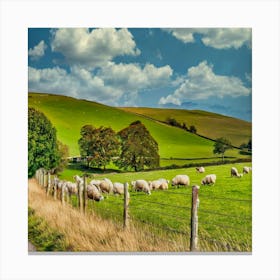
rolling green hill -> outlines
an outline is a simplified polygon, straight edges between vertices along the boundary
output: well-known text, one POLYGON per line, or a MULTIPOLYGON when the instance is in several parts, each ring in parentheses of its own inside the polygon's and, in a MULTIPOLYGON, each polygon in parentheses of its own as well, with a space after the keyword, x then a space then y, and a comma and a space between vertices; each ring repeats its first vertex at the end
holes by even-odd
MULTIPOLYGON (((80 137, 80 128, 86 124, 91 124, 96 127, 103 126, 109 126, 118 131, 126 127, 132 122, 139 119, 147 128, 159 144, 159 153, 162 158, 208 158, 213 157, 213 142, 178 128, 169 126, 123 110, 113 107, 107 106, 97 103, 64 96, 49 94, 29 93, 28 105, 42 111, 50 120, 56 128, 58 139, 69 146, 71 156, 79 155, 79 150, 77 142, 80 137)), ((228 156, 242 157, 237 149, 226 152, 228 156)))
POLYGON ((196 110, 187 110, 169 109, 147 108, 137 107, 139 108, 127 107, 123 107, 122 110, 146 116, 150 118, 164 122, 168 118, 172 118, 176 119, 180 123, 186 122, 187 127, 194 125, 197 129, 197 133, 204 136, 214 139, 221 137, 225 137, 229 139, 232 144, 239 147, 243 143, 247 143, 252 136, 252 124, 248 122, 238 119, 214 113, 196 110))

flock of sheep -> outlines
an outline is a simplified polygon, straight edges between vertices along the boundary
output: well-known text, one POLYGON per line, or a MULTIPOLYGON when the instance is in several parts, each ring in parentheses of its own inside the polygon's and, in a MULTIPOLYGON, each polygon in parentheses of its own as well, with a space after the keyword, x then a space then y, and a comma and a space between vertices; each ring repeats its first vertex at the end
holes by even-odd
MULTIPOLYGON (((87 185, 87 197, 92 200, 97 201, 102 201, 105 197, 101 194, 112 194, 123 195, 124 193, 125 187, 129 188, 129 183, 126 182, 125 184, 118 182, 112 183, 111 179, 106 178, 98 180, 95 179, 90 181, 87 185)), ((53 188, 57 190, 62 194, 70 196, 73 195, 78 195, 78 189, 79 187, 82 191, 84 187, 84 181, 80 176, 76 175, 74 177, 75 182, 61 180, 56 177, 53 180, 53 188)), ((142 180, 144 179, 133 181, 131 183, 131 187, 133 191, 141 191, 149 195, 150 195, 152 190, 168 190, 169 180, 161 178, 161 179, 150 181, 142 180)), ((176 175, 171 181, 171 186, 190 186, 190 179, 188 175, 176 175)), ((243 173, 239 173, 237 169, 234 167, 231 168, 231 177, 236 177, 241 178, 244 174, 248 174, 253 168, 245 166, 243 169, 243 173)), ((201 185, 214 185, 216 181, 216 174, 209 174, 204 177, 201 182, 201 185)), ((196 171, 199 173, 204 173, 206 168, 202 167, 196 167, 196 171)))

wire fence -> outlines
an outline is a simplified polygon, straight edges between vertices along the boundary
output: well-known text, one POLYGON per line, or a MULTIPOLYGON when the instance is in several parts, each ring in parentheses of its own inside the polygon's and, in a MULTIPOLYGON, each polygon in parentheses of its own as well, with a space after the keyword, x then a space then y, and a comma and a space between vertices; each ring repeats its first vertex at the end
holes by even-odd
MULTIPOLYGON (((81 211, 87 211, 95 213, 102 217, 111 219, 117 222, 123 222, 124 228, 129 227, 129 224, 146 226, 149 234, 156 235, 159 239, 171 241, 184 239, 184 249, 187 243, 191 251, 206 251, 210 248, 223 251, 251 251, 252 220, 249 215, 241 215, 231 214, 228 208, 225 207, 218 210, 208 209, 210 201, 230 201, 235 202, 238 208, 239 203, 251 203, 251 199, 246 199, 207 195, 203 194, 198 196, 198 190, 195 199, 193 191, 189 193, 178 189, 162 191, 167 200, 171 195, 184 197, 185 205, 152 200, 150 196, 133 192, 129 195, 115 196, 107 195, 103 201, 97 203, 92 200, 92 203, 83 202, 82 197, 87 198, 86 194, 80 194, 78 189, 76 194, 69 195, 69 202, 74 207, 80 208, 81 211), (208 205, 203 203, 208 201, 208 205), (172 234, 172 238, 170 240, 170 234, 172 234), (239 242, 242 237, 243 242, 239 242)), ((47 195, 52 195, 63 202, 63 188, 59 190, 55 188, 56 182, 45 169, 36 171, 36 178, 39 184, 45 188, 47 195)), ((85 186, 87 180, 84 178, 85 186)))

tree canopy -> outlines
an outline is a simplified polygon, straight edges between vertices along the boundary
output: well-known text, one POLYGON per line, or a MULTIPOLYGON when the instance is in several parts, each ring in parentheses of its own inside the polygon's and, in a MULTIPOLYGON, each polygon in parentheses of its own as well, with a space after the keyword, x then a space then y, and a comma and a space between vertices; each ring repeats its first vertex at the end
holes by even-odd
POLYGON ((155 140, 150 134, 146 127, 139 121, 132 122, 128 127, 117 133, 121 139, 121 154, 119 158, 116 162, 116 165, 120 167, 125 169, 132 168, 136 171, 143 170, 145 166, 154 168, 159 166, 159 161, 158 144, 155 140))
POLYGON ((28 176, 31 177, 34 175, 36 170, 40 168, 44 168, 48 170, 52 169, 58 165, 60 159, 58 147, 56 134, 56 130, 46 116, 41 112, 33 108, 28 108, 28 176))
POLYGON ((214 148, 213 153, 216 154, 222 154, 223 162, 224 160, 224 156, 225 152, 229 149, 231 149, 233 148, 231 143, 228 139, 224 138, 219 138, 214 141, 216 141, 214 145, 214 148))

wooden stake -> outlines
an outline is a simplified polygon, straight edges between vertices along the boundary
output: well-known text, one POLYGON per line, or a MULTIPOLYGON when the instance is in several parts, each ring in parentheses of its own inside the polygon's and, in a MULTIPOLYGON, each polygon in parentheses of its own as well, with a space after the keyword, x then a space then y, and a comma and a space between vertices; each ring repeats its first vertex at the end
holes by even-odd
POLYGON ((128 185, 126 182, 124 185, 124 203, 123 220, 123 227, 124 229, 129 228, 129 198, 128 185))
POLYGON ((87 203, 87 180, 85 174, 83 177, 83 195, 84 193, 83 200, 83 207, 84 213, 86 213, 87 203))
POLYGON ((198 205, 198 194, 199 186, 195 185, 192 188, 192 199, 191 218, 191 228, 190 247, 190 251, 198 251, 198 217, 197 213, 198 205))

